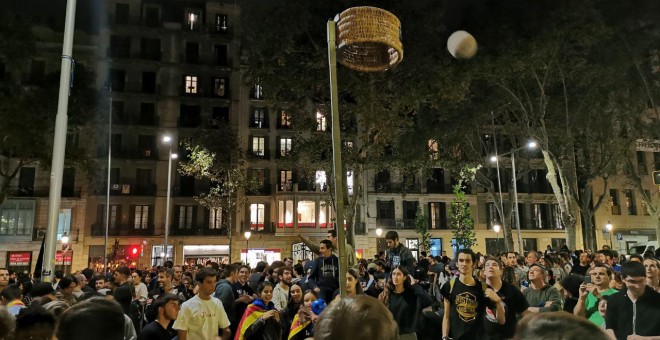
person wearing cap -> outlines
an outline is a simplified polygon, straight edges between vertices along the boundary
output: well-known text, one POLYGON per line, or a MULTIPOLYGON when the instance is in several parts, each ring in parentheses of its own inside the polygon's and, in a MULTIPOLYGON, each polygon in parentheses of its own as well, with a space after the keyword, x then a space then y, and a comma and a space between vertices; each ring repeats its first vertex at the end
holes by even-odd
POLYGON ((125 266, 119 266, 115 271, 114 275, 116 287, 113 294, 114 299, 121 305, 123 310, 125 314, 129 315, 131 303, 133 299, 133 295, 131 287, 130 288, 129 278, 131 275, 129 268, 125 266))
POLYGON ((524 290, 523 294, 529 305, 528 311, 533 312, 553 312, 561 310, 561 298, 558 291, 555 287, 547 285, 546 280, 547 272, 543 267, 538 264, 531 264, 528 274, 528 279, 530 283, 530 287, 524 290))

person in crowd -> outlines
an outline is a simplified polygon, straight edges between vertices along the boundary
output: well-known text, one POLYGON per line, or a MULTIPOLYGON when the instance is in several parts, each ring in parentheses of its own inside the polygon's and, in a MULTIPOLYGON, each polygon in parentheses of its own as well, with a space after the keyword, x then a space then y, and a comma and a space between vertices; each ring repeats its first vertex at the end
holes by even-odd
POLYGON ((231 334, 235 334, 236 328, 240 317, 236 314, 235 299, 233 288, 233 284, 237 281, 237 271, 238 269, 235 265, 229 264, 225 268, 221 274, 219 279, 215 286, 215 290, 214 297, 220 300, 230 322, 230 328, 231 334))
POLYGON ((625 284, 623 281, 623 277, 620 272, 615 272, 613 271, 610 281, 610 288, 614 289, 618 291, 625 289, 625 284))
POLYGON ((142 282, 143 272, 139 270, 136 270, 131 273, 132 282, 135 288, 135 294, 134 299, 144 303, 148 298, 148 290, 146 284, 142 282))
POLYGON ((199 287, 197 295, 182 304, 177 319, 172 327, 177 331, 179 340, 202 340, 215 339, 218 335, 220 329, 222 333, 221 340, 226 340, 230 339, 230 322, 220 300, 212 296, 215 290, 218 273, 210 267, 205 267, 196 274, 196 282, 199 287))
POLYGON ((586 277, 587 271, 591 268, 590 264, 590 260, 589 256, 586 252, 582 252, 579 257, 579 263, 573 266, 570 273, 574 274, 578 274, 586 277))
POLYGON ((186 272, 183 276, 182 281, 183 291, 180 292, 179 297, 183 296, 183 297, 186 301, 191 298, 195 295, 195 291, 194 278, 193 278, 191 273, 190 272, 186 272))
MULTIPOLYGON (((314 327, 318 319, 318 315, 313 312, 312 305, 313 303, 318 300, 318 294, 313 290, 307 290, 304 294, 302 305, 299 307, 298 312, 294 317, 289 328, 287 340, 304 340, 314 336, 314 327)), ((285 338, 283 332, 283 339, 285 338)))
POLYGON ((249 276, 248 283, 252 291, 256 291, 257 288, 259 284, 265 280, 265 271, 268 266, 267 262, 261 261, 259 262, 258 262, 253 273, 249 276))
POLYGON ((152 305, 157 312, 156 320, 148 324, 143 328, 138 336, 137 340, 171 340, 176 336, 176 332, 173 330, 172 325, 177 318, 180 308, 180 300, 178 296, 170 293, 167 293, 160 296, 152 305))
POLYGON ((292 267, 284 266, 277 269, 278 283, 275 287, 273 293, 273 298, 272 300, 277 310, 280 311, 286 308, 288 302, 290 285, 292 284, 292 267))
POLYGON ((561 297, 558 291, 555 287, 551 286, 546 283, 547 273, 545 269, 538 264, 534 264, 529 268, 528 277, 530 287, 524 290, 523 294, 529 305, 528 311, 535 312, 551 312, 561 310, 561 297))
POLYGON ((660 292, 660 277, 658 267, 658 260, 650 257, 643 260, 643 264, 646 270, 646 284, 653 289, 660 292))
POLYGON ((582 318, 577 317, 568 313, 558 312, 541 313, 533 313, 525 317, 520 321, 513 340, 532 340, 545 339, 568 340, 582 340, 586 339, 595 340, 609 340, 606 334, 596 326, 582 318))
POLYGON ((414 278, 408 272, 406 266, 400 265, 393 268, 390 279, 385 289, 378 298, 389 308, 399 328, 399 339, 417 339, 416 331, 423 309, 431 305, 433 301, 423 288, 415 283, 414 278))
POLYGON ((253 301, 254 290, 249 286, 248 281, 250 274, 250 270, 249 266, 245 265, 241 265, 238 270, 238 275, 236 283, 235 282, 232 288, 234 293, 236 313, 237 318, 241 318, 243 314, 248 305, 253 301))
POLYGON ((636 262, 630 261, 623 264, 621 270, 627 290, 622 291, 612 295, 608 299, 607 311, 605 319, 606 331, 611 337, 619 340, 628 339, 648 339, 660 337, 660 293, 654 290, 646 284, 646 270, 643 264, 636 262))
MULTIPOLYGON (((526 275, 522 268, 518 267, 517 255, 513 252, 507 252, 506 255, 506 263, 505 261, 506 268, 512 268, 514 271, 516 279, 516 283, 508 282, 513 284, 518 287, 520 287, 520 283, 526 275)), ((510 274, 504 275, 503 273, 503 278, 510 277, 510 274)))
POLYGON ((263 282, 258 285, 257 292, 258 298, 253 301, 248 307, 245 312, 238 327, 235 340, 279 340, 282 332, 280 322, 280 313, 275 307, 272 300, 274 285, 270 282, 263 282))
MULTIPOLYGON (((22 309, 16 317, 14 331, 14 336, 12 339, 17 340, 40 339, 52 339, 54 334, 56 321, 54 316, 41 306, 32 305, 28 308, 22 309)), ((52 288, 52 284, 44 282, 52 288)), ((60 339, 67 339, 65 338, 57 337, 60 339)))
POLYGON ((322 255, 315 259, 310 277, 310 281, 314 282, 316 288, 314 288, 322 299, 327 302, 331 301, 334 292, 339 286, 339 260, 336 255, 332 254, 333 247, 331 241, 327 240, 321 240, 320 245, 321 253, 322 255))
POLYGON ((183 269, 181 265, 174 265, 172 268, 173 277, 172 278, 172 285, 179 291, 183 291, 183 285, 182 281, 183 275, 183 269))
POLYGON ((517 288, 519 288, 519 281, 516 274, 516 270, 512 267, 508 266, 505 265, 502 271, 502 280, 512 285, 517 288))
POLYGON ((59 288, 59 282, 64 276, 64 271, 62 270, 55 270, 54 273, 54 278, 55 278, 52 284, 54 290, 58 290, 59 288))
MULTIPOLYGON (((15 326, 15 321, 13 316, 9 314, 7 310, 0 308, 0 340, 7 340, 12 339, 13 334, 15 326)), ((51 335, 52 337, 52 332, 51 335)))
POLYGON ((459 250, 457 254, 457 265, 459 274, 458 278, 453 278, 441 287, 441 293, 444 299, 444 312, 442 324, 442 337, 450 337, 456 340, 480 339, 484 337, 484 323, 483 319, 487 305, 492 310, 496 310, 498 322, 504 324, 505 315, 501 300, 493 290, 480 282, 472 275, 474 266, 477 260, 476 255, 470 248, 459 250))
POLYGON ((584 281, 584 276, 577 274, 570 273, 560 284, 563 288, 564 298, 563 311, 573 314, 576 306, 579 300, 580 293, 579 290, 584 281))
POLYGON ((293 268, 294 263, 293 262, 293 258, 289 257, 286 257, 283 262, 284 262, 285 267, 288 267, 293 268))
POLYGON ((121 305, 123 310, 124 310, 124 314, 130 315, 130 311, 131 303, 133 300, 134 292, 133 294, 134 289, 131 282, 129 280, 131 273, 128 267, 124 266, 120 266, 115 270, 114 275, 115 281, 117 286, 114 291, 113 296, 116 301, 121 305))
POLYGON ((574 315, 585 317, 597 326, 601 328, 605 321, 598 311, 598 304, 602 297, 611 295, 617 293, 617 290, 610 288, 610 279, 612 274, 612 270, 604 265, 597 265, 590 270, 590 283, 583 283, 580 285, 579 296, 579 300, 574 310, 574 315))
POLYGON ((106 287, 106 278, 100 275, 95 277, 95 286, 96 292, 100 294, 105 296, 106 294, 107 296, 110 291, 110 289, 106 287))
POLYGON ((385 237, 387 244, 388 249, 386 257, 390 270, 398 266, 405 266, 407 271, 410 273, 414 273, 414 258, 411 251, 409 249, 399 242, 399 236, 397 232, 393 230, 391 230, 386 233, 385 237))
POLYGON ((171 293, 179 296, 181 300, 185 300, 185 296, 174 287, 172 283, 173 273, 171 269, 161 268, 158 272, 158 281, 159 287, 153 291, 149 292, 149 296, 154 299, 163 294, 167 293, 171 293))
MULTIPOLYGON (((56 300, 57 301, 52 301, 45 304, 43 307, 52 314, 57 319, 67 310, 71 307, 71 306, 64 301, 56 300)), ((80 297, 82 298, 86 295, 84 295, 80 297)), ((97 293, 92 293, 95 294, 97 293)))
MULTIPOLYGON (((353 268, 349 268, 347 272, 346 278, 346 282, 347 296, 352 296, 364 294, 362 287, 359 281, 359 275, 357 271, 353 268)), ((336 292, 339 293, 339 290, 336 292)))
POLYGON ((397 325, 392 316, 384 306, 375 299, 368 296, 357 296, 346 298, 331 304, 319 318, 316 324, 314 338, 316 340, 353 339, 368 339, 391 340, 401 339, 398 334, 397 325))
POLYGON ((386 285, 386 278, 384 274, 380 273, 375 273, 374 276, 374 283, 367 289, 365 293, 370 296, 376 298, 378 298, 384 289, 386 285))
POLYGON ((19 313, 21 309, 26 308, 26 306, 23 302, 21 298, 21 290, 18 285, 14 284, 5 287, 0 293, 0 300, 2 304, 11 315, 15 317, 19 313))
POLYGON ((77 281, 77 285, 74 289, 73 294, 76 298, 76 299, 80 298, 83 294, 87 293, 94 292, 93 290, 89 291, 89 287, 87 287, 87 279, 84 274, 79 273, 77 274, 72 275, 76 280, 77 281))
POLYGON ((640 262, 638 263, 643 263, 643 257, 641 255, 637 254, 632 254, 631 256, 630 254, 630 259, 627 261, 640 262))
POLYGON ((48 302, 53 301, 57 299, 54 294, 54 290, 51 283, 45 282, 42 282, 35 284, 31 292, 33 300, 30 306, 35 305, 42 305, 48 302))
POLYGON ((529 251, 525 259, 525 262, 527 266, 531 268, 531 266, 538 263, 540 259, 540 257, 539 253, 533 250, 531 251, 529 251))
POLYGON ((282 339, 288 339, 290 330, 294 319, 303 303, 303 293, 302 288, 299 284, 293 283, 289 290, 289 300, 287 304, 287 307, 280 311, 280 322, 282 330, 282 339))
POLYGON ((32 281, 28 278, 22 278, 19 282, 20 287, 22 292, 22 299, 23 303, 27 306, 29 306, 33 298, 32 294, 32 290, 34 286, 32 281))
POLYGON ((74 305, 77 301, 77 299, 73 292, 77 285, 76 279, 71 276, 65 276, 59 281, 58 286, 59 289, 56 292, 56 297, 70 305, 74 305))
MULTIPOLYGON (((78 340, 98 339, 99 340, 125 340, 125 327, 127 322, 121 306, 117 302, 102 298, 93 298, 81 302, 73 306, 63 313, 57 325, 56 334, 57 339, 78 340)), ((129 321, 128 326, 132 327, 129 321)))
POLYGON ((486 339, 499 340, 509 339, 513 336, 518 318, 517 315, 525 315, 529 306, 521 291, 511 284, 502 279, 504 264, 496 258, 490 257, 486 259, 484 272, 487 286, 494 291, 502 302, 495 307, 502 306, 503 310, 499 312, 503 314, 504 323, 501 323, 497 309, 493 310, 487 307, 485 313, 484 322, 486 339))

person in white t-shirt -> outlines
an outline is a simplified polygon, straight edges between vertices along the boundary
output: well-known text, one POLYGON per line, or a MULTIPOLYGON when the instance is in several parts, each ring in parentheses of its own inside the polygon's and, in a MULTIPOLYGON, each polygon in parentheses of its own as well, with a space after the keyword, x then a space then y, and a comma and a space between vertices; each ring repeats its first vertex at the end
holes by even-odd
POLYGON ((216 339, 219 333, 219 328, 222 332, 221 337, 224 340, 229 340, 231 335, 229 327, 230 323, 221 301, 211 296, 214 292, 218 273, 211 268, 204 268, 196 274, 196 280, 199 287, 198 294, 189 300, 183 303, 173 327, 178 333, 178 340, 201 340, 216 339))
POLYGON ((131 278, 134 284, 135 290, 135 294, 134 299, 144 303, 148 298, 148 290, 146 285, 142 282, 143 274, 141 270, 136 270, 131 273, 131 278))

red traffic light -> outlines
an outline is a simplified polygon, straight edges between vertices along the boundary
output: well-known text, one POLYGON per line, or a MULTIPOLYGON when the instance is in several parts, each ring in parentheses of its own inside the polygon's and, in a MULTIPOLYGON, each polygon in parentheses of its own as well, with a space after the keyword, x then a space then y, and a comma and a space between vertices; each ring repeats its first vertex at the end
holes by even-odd
POLYGON ((139 255, 140 251, 138 246, 130 246, 129 251, 130 256, 134 257, 138 255, 139 255))

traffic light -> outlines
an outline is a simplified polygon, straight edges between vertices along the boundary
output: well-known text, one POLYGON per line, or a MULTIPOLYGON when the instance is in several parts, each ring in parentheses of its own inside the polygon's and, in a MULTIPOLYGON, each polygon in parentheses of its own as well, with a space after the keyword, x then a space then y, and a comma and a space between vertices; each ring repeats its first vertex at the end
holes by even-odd
POLYGON ((659 186, 660 186, 660 170, 656 171, 652 172, 653 178, 654 185, 659 186))
POLYGON ((135 258, 139 256, 140 254, 140 248, 137 246, 130 246, 129 249, 129 255, 131 258, 135 258))

